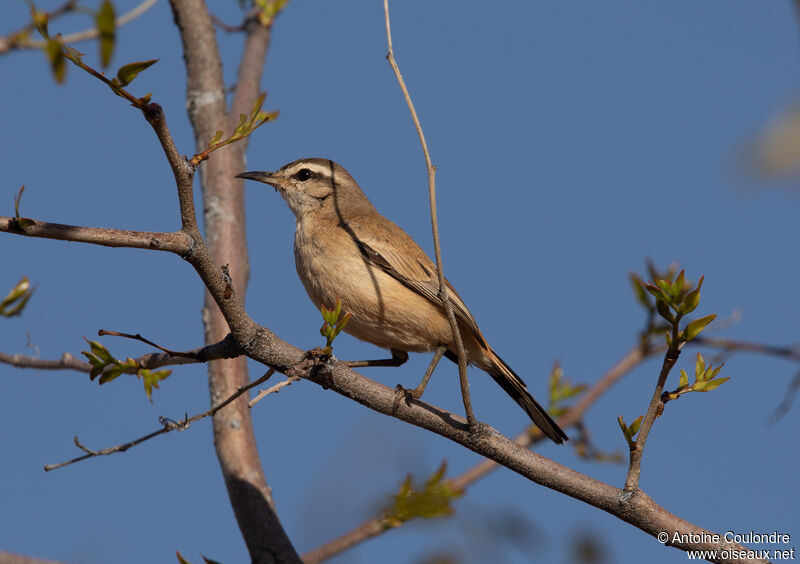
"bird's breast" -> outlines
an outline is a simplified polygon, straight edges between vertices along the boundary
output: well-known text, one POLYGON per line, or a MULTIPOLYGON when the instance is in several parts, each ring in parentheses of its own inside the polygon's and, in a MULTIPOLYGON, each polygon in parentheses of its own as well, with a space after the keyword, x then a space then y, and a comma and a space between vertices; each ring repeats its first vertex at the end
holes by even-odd
POLYGON ((295 237, 295 256, 297 272, 310 298, 318 309, 322 304, 331 309, 340 297, 344 309, 352 314, 345 331, 360 339, 381 347, 410 351, 425 351, 434 349, 441 343, 450 343, 452 335, 448 322, 441 309, 372 263, 363 254, 353 233, 335 223, 327 227, 298 221, 295 237))

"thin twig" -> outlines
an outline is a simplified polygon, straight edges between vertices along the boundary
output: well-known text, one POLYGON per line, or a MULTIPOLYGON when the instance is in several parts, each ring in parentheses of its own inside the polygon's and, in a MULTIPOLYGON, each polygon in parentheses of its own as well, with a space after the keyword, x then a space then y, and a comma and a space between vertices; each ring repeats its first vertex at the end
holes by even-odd
POLYGON ((260 391, 258 395, 254 398, 248 402, 248 407, 252 408, 255 404, 262 400, 265 397, 273 393, 278 393, 282 389, 301 379, 299 376, 290 376, 285 380, 269 388, 260 391))
POLYGON ((49 471, 57 469, 94 457, 108 455, 119 452, 124 452, 130 448, 147 441, 157 436, 177 430, 185 430, 193 423, 204 418, 212 416, 235 400, 241 395, 252 388, 261 384, 271 377, 275 370, 270 368, 266 374, 257 380, 239 388, 224 400, 203 413, 196 414, 191 417, 186 416, 183 420, 175 422, 164 417, 160 418, 162 428, 131 441, 121 444, 95 451, 84 446, 76 436, 74 439, 75 445, 87 454, 61 463, 44 465, 44 470, 49 471))
POLYGON ((477 422, 472 409, 467 372, 467 357, 458 326, 448 294, 443 268, 438 227, 436 203, 435 175, 436 169, 432 164, 422 127, 404 80, 395 59, 393 49, 389 15, 388 0, 384 0, 385 21, 388 47, 387 58, 395 74, 412 117, 420 141, 426 164, 432 228, 439 286, 439 295, 448 318, 453 335, 458 358, 459 376, 462 395, 468 423, 473 430, 476 426, 477 422))
POLYGON ((782 401, 768 419, 770 424, 774 424, 776 423, 789 412, 796 396, 800 390, 800 372, 797 372, 790 382, 787 390, 782 401))
POLYGON ((181 357, 193 359, 197 359, 197 353, 194 351, 188 351, 184 352, 178 351, 173 351, 165 348, 145 338, 140 334, 129 334, 101 329, 97 332, 99 336, 117 336, 139 341, 158 349, 170 356, 177 357, 181 357))
POLYGON ((642 422, 638 435, 630 451, 629 465, 626 477, 624 491, 629 494, 638 489, 643 451, 650 431, 655 420, 661 413, 664 404, 662 399, 662 395, 667 378, 678 359, 682 348, 685 343, 678 340, 679 324, 681 315, 677 315, 673 324, 671 345, 666 352, 656 386, 647 411, 642 422))

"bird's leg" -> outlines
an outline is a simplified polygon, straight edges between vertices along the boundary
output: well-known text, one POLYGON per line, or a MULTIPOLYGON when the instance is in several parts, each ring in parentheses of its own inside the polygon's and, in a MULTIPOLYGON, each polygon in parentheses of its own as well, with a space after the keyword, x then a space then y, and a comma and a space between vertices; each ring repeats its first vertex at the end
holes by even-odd
POLYGON ((420 399, 437 365, 447 349, 445 345, 440 345, 436 350, 423 378, 419 385, 414 390, 406 390, 407 395, 415 399, 420 399))
POLYGON ((381 366, 398 367, 405 363, 409 358, 407 352, 393 349, 390 349, 392 354, 392 358, 388 359, 365 360, 361 361, 343 361, 344 364, 351 368, 370 367, 381 366))

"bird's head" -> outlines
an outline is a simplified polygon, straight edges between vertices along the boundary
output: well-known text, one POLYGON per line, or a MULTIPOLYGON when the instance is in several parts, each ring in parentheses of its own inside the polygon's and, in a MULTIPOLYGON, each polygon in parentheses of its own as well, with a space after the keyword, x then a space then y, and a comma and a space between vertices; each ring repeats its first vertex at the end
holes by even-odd
POLYGON ((261 171, 242 172, 236 177, 259 181, 273 186, 283 197, 298 219, 307 214, 327 210, 341 215, 365 205, 372 207, 356 182, 346 170, 332 160, 319 158, 305 158, 285 165, 275 172, 261 171))

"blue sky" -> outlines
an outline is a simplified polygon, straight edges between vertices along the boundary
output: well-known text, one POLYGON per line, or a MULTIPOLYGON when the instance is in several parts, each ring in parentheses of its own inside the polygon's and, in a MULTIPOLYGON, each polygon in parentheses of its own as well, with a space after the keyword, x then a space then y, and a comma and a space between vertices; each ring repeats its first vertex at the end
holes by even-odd
MULTIPOLYGON (((794 181, 763 183, 743 172, 742 154, 770 117, 795 102, 800 86, 797 24, 789 1, 498 3, 405 1, 392 6, 395 51, 422 120, 437 171, 444 270, 471 309, 492 346, 544 399, 547 374, 557 358, 571 381, 593 383, 631 347, 644 320, 626 278, 650 257, 660 266, 678 262, 692 279, 706 276, 699 313, 739 320, 716 335, 778 345, 798 341, 797 194, 794 181)), ((177 549, 194 562, 202 554, 228 564, 248 558, 229 507, 206 421, 123 453, 45 474, 41 466, 76 456, 73 435, 93 449, 123 442, 155 429, 160 414, 176 419, 208 408, 205 368, 180 367, 148 403, 137 381, 122 379, 101 388, 81 374, 22 371, 0 366, 4 392, 0 437, 4 458, 0 488, 0 549, 73 562, 172 562, 177 549)), ((281 110, 280 118, 258 130, 249 147, 248 168, 271 170, 299 157, 331 157, 349 170, 378 209, 432 252, 424 165, 413 127, 385 55, 382 2, 293 1, 276 22, 264 82, 268 108, 281 110)), ((66 85, 55 85, 40 52, 3 56, 4 88, 0 89, 1 214, 12 215, 15 192, 26 184, 21 213, 40 220, 81 225, 165 231, 180 225, 171 174, 154 136, 140 115, 96 81, 70 67, 66 85)), ((774 531, 789 534, 797 547, 797 407, 774 426, 767 422, 798 367, 784 360, 737 353, 725 361, 729 382, 711 394, 693 394, 669 405, 649 436, 641 487, 666 509, 698 525, 720 532, 774 531)), ((349 530, 379 509, 409 471, 423 480, 445 459, 454 475, 476 464, 480 458, 440 438, 392 420, 303 381, 254 408, 261 457, 283 522, 300 552, 349 530)), ((0 237, 0 292, 27 274, 38 288, 23 317, 0 321, 1 350, 52 358, 79 350, 101 328, 142 334, 174 350, 201 344, 202 287, 190 267, 171 255, 6 236, 0 237)), ((609 562, 683 562, 687 557, 615 518, 501 470, 472 487, 449 520, 413 523, 347 553, 335 562, 421 562, 432 554, 451 552, 465 562, 573 562, 572 547, 586 535, 602 545, 609 562), (497 543, 498 530, 523 523, 523 544, 497 543)), ((247 186, 248 235, 252 270, 246 308, 254 318, 300 348, 318 346, 320 318, 297 279, 292 256, 293 217, 281 199, 265 185, 247 186)), ((165 1, 120 31, 114 65, 159 57, 131 88, 163 105, 180 151, 195 152, 185 110, 185 86, 179 39, 165 1)), ((661 363, 654 359, 630 374, 590 410, 585 421, 599 449, 624 452, 616 416, 630 420, 645 412, 661 363)), ((491 380, 478 370, 470 372, 476 416, 511 436, 523 430, 527 417, 491 380)), ((540 453, 601 480, 621 487, 626 468, 580 460, 569 446, 542 445, 540 453)), ((426 400, 462 412, 455 367, 442 364, 426 393, 426 400)), ((364 372, 388 385, 415 386, 429 359, 418 354, 403 368, 364 372)), ((219 33, 227 80, 233 82, 242 37, 219 33)), ((339 358, 373 358, 379 351, 344 335, 335 344, 339 358)), ((0 35, 27 21, 24 1, 6 2, 0 35)), ((137 343, 106 338, 103 342, 119 357, 148 352, 137 343)), ((208 3, 221 19, 233 24, 240 16, 236 1, 208 3)), ((67 18, 50 29, 67 32, 84 28, 86 19, 67 18)), ((677 368, 691 369, 695 352, 687 350, 677 368)), ((96 46, 80 44, 92 63, 96 46)), ((119 13, 137 3, 118 1, 119 13)))

